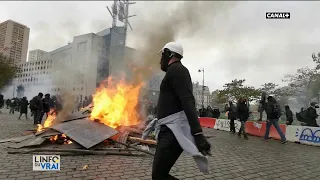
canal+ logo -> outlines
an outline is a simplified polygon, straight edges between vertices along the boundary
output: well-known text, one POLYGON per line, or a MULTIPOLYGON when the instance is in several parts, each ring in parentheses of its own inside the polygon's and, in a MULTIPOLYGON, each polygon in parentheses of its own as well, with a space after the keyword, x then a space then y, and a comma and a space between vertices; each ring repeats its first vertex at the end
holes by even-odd
POLYGON ((33 170, 36 171, 60 171, 60 155, 33 155, 33 170))
POLYGON ((266 19, 290 19, 290 12, 266 12, 266 19))

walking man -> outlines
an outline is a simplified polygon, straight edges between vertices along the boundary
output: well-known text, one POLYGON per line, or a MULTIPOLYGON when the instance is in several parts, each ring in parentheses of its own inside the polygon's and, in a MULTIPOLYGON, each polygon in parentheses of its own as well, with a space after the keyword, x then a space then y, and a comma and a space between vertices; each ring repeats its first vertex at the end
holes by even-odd
POLYGON ((229 107, 225 110, 228 111, 228 119, 230 119, 230 132, 235 133, 236 133, 235 124, 234 122, 237 118, 237 108, 234 106, 232 101, 229 101, 229 107))
POLYGON ((28 103, 27 97, 23 97, 20 104, 20 114, 18 119, 20 120, 20 119, 23 113, 24 114, 25 114, 26 119, 28 119, 27 113, 28 109, 29 101, 28 103))
POLYGON ((34 110, 34 124, 41 124, 41 122, 43 114, 43 103, 42 99, 43 97, 43 93, 40 92, 38 95, 39 96, 35 96, 32 101, 33 104, 31 105, 34 110))
POLYGON ((282 144, 286 143, 286 138, 281 129, 280 128, 278 121, 279 121, 279 117, 281 116, 281 110, 279 105, 274 97, 270 96, 266 99, 268 100, 267 105, 266 114, 267 112, 267 121, 266 130, 265 134, 264 139, 267 140, 269 139, 269 135, 271 126, 274 125, 278 133, 281 138, 281 142, 282 144))
POLYGON ((246 132, 246 125, 245 127, 246 122, 249 117, 249 109, 247 104, 246 103, 246 99, 244 98, 240 98, 237 105, 237 113, 239 117, 240 123, 241 121, 241 126, 238 133, 238 136, 241 137, 241 133, 243 133, 245 139, 248 140, 248 136, 246 132))
POLYGON ((10 109, 9 114, 14 114, 15 110, 15 108, 17 104, 16 100, 13 98, 12 98, 10 102, 10 109))
POLYGON ((161 64, 161 68, 166 74, 160 86, 160 91, 157 109, 157 119, 151 121, 143 134, 143 139, 147 135, 154 126, 158 127, 156 131, 157 143, 156 153, 155 153, 152 170, 152 180, 171 180, 178 179, 168 174, 172 167, 183 151, 185 151, 192 156, 193 156, 201 172, 208 172, 208 161, 205 156, 210 154, 211 146, 204 136, 199 122, 195 105, 195 99, 193 95, 193 89, 191 78, 188 69, 182 65, 181 60, 183 56, 183 50, 181 45, 176 42, 169 42, 160 51, 162 54, 160 64, 161 64))
POLYGON ((291 125, 293 122, 293 115, 292 111, 291 111, 289 106, 287 105, 285 106, 286 120, 286 125, 291 125))

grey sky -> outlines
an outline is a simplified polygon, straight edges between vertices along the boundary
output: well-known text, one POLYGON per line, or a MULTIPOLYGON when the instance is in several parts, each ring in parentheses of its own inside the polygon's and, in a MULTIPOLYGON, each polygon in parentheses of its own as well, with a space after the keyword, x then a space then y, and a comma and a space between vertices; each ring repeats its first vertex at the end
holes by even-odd
MULTIPOLYGON (((215 14, 208 8, 196 11, 203 18, 203 22, 197 24, 197 31, 193 33, 179 33, 176 39, 183 44, 185 52, 183 63, 188 67, 194 81, 202 82, 202 75, 196 71, 200 68, 205 68, 205 83, 213 90, 221 87, 225 83, 235 78, 245 78, 248 84, 258 87, 265 82, 281 83, 282 74, 295 72, 297 68, 305 66, 312 66, 311 53, 320 51, 318 44, 320 40, 319 36, 320 24, 316 22, 320 17, 318 9, 320 2, 301 2, 294 1, 290 2, 237 2, 227 9, 215 14), (265 20, 265 12, 291 12, 291 20, 265 20)), ((111 18, 105 6, 110 5, 112 1, 104 2, 24 2, 0 2, 0 21, 11 19, 22 23, 31 28, 31 33, 29 45, 29 49, 41 49, 49 51, 64 45, 71 41, 73 36, 98 31, 111 26, 111 18)), ((176 13, 182 13, 172 10, 177 3, 167 2, 146 2, 138 1, 130 10, 132 14, 138 14, 131 21, 134 31, 129 33, 128 46, 137 47, 141 44, 139 38, 143 33, 143 28, 151 27, 161 21, 166 21, 176 13), (142 24, 151 18, 155 22, 148 24, 142 24)), ((154 54, 155 61, 159 61, 159 56, 154 54)), ((162 32, 166 29, 157 29, 162 32)))

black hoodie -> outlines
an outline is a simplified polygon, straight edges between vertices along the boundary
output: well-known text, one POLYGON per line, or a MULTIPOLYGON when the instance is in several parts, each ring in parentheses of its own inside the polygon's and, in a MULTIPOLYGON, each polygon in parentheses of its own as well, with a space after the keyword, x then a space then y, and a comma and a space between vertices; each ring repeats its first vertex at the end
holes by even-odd
POLYGON ((157 106, 157 118, 160 119, 181 111, 184 110, 188 120, 191 129, 191 133, 194 134, 202 131, 202 129, 199 122, 197 113, 195 105, 195 99, 193 95, 193 86, 189 72, 187 68, 182 65, 180 61, 176 61, 169 65, 165 76, 162 81, 160 87, 160 91, 159 98, 157 106))

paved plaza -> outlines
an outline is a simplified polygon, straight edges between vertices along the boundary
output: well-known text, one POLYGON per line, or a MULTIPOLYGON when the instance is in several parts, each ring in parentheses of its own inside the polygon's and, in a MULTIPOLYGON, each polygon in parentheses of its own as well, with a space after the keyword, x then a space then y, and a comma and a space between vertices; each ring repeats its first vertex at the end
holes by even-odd
MULTIPOLYGON (((261 138, 257 137, 252 137, 247 141, 227 132, 210 129, 205 129, 205 132, 212 144, 212 152, 213 156, 209 158, 211 174, 203 174, 199 172, 192 158, 182 155, 170 173, 180 179, 191 180, 209 179, 224 180, 244 180, 248 179, 257 180, 274 180, 278 179, 289 180, 300 180, 304 179, 313 180, 319 179, 320 175, 320 148, 311 146, 288 143, 283 145, 278 141, 273 140, 265 141, 261 138)), ((133 180, 151 180, 152 157, 104 156, 89 155, 87 156, 62 156, 61 161, 61 171, 55 172, 51 171, 41 172, 32 171, 32 155, 13 155, 7 154, 4 148, 0 144, 0 180, 25 180, 29 179, 54 180, 77 180, 92 179, 120 180, 124 179, 133 180), (88 165, 87 171, 82 169, 84 165, 88 165)), ((33 129, 32 120, 26 120, 22 116, 22 120, 18 120, 18 113, 13 115, 9 115, 6 109, 0 115, 0 139, 19 136, 26 130, 33 129)))

